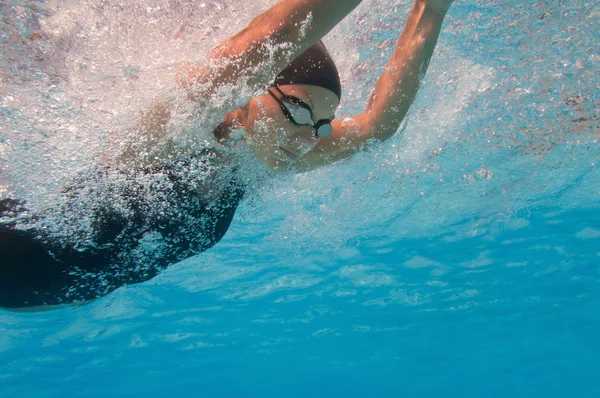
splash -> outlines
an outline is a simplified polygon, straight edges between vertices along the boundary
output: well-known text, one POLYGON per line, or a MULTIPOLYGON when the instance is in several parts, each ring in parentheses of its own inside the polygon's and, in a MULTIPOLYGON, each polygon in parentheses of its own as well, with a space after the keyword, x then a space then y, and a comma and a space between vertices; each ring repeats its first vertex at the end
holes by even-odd
MULTIPOLYGON (((467 235, 492 230, 493 225, 505 225, 525 206, 559 203, 567 207, 588 206, 598 197, 598 91, 593 83, 600 67, 593 40, 598 6, 580 7, 530 1, 519 11, 497 2, 459 3, 449 16, 421 92, 398 136, 382 144, 375 143, 353 159, 308 174, 282 176, 268 183, 240 209, 240 220, 259 227, 239 234, 244 238, 273 242, 273 250, 288 246, 293 253, 344 248, 364 236, 378 236, 390 242, 410 236, 467 235)), ((246 25, 252 17, 275 2, 261 1, 242 6, 226 1, 137 1, 123 3, 115 1, 46 1, 1 3, 3 16, 1 84, 2 136, 0 147, 3 194, 28 198, 41 209, 47 206, 50 197, 82 170, 94 164, 110 144, 109 137, 130 132, 139 121, 139 114, 159 97, 180 97, 171 90, 180 64, 202 60, 214 46, 246 25)), ((378 76, 391 54, 411 2, 366 1, 325 39, 341 71, 345 94, 338 116, 350 118, 361 111, 378 76)), ((211 142, 210 130, 220 119, 217 110, 240 96, 250 98, 255 92, 238 93, 232 86, 199 108, 180 101, 177 116, 169 127, 174 140, 211 142)))

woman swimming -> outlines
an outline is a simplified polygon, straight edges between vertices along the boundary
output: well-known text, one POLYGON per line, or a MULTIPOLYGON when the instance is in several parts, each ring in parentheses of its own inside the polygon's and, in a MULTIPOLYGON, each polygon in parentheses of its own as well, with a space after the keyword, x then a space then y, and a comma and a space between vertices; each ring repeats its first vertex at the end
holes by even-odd
POLYGON ((202 102, 226 86, 245 84, 249 90, 263 94, 239 104, 233 99, 222 108, 222 122, 213 133, 223 148, 174 148, 167 139, 167 127, 174 108, 168 101, 160 102, 143 115, 140 124, 141 135, 122 151, 122 156, 76 179, 62 190, 60 205, 46 211, 29 212, 25 202, 13 199, 0 200, 0 307, 8 309, 48 309, 58 305, 93 300, 122 286, 147 281, 171 264, 204 251, 216 244, 225 234, 249 182, 239 175, 245 164, 226 150, 228 143, 242 139, 260 161, 274 170, 307 170, 346 158, 357 152, 370 140, 385 140, 395 134, 414 99, 435 47, 445 15, 454 0, 416 0, 391 58, 378 80, 362 114, 341 121, 334 118, 342 93, 338 72, 321 39, 359 4, 361 0, 282 0, 256 18, 244 29, 218 46, 211 54, 205 66, 187 65, 178 78, 178 84, 194 102, 202 102))

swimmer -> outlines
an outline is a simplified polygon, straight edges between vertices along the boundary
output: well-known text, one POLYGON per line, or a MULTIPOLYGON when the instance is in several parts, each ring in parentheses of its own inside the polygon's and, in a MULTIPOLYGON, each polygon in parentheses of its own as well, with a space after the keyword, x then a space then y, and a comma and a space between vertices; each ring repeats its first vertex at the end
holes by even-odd
MULTIPOLYGON (((13 199, 0 200, 0 307, 9 310, 42 310, 94 300, 120 287, 149 280, 170 265, 214 246, 226 233, 249 182, 239 176, 244 164, 217 150, 205 155, 212 149, 176 149, 166 141, 166 127, 173 114, 170 104, 159 102, 141 117, 141 136, 125 151, 127 160, 113 162, 78 178, 61 191, 62 205, 44 212, 29 212, 24 201, 13 199), (57 223, 67 223, 71 236, 61 236, 53 229, 57 223), (234 166, 217 169, 206 162, 207 157, 234 166)), ((444 18, 454 0, 415 0, 392 57, 379 78, 362 114, 336 121, 335 113, 343 93, 337 69, 321 39, 360 4, 361 0, 283 0, 255 18, 247 27, 218 46, 204 66, 187 65, 176 81, 194 102, 202 103, 228 85, 244 83, 249 89, 262 94, 244 103, 231 102, 222 110, 221 123, 214 132, 217 141, 225 147, 242 136, 251 153, 272 170, 308 170, 346 158, 358 152, 368 141, 388 139, 397 132, 415 97, 434 50, 444 18)))

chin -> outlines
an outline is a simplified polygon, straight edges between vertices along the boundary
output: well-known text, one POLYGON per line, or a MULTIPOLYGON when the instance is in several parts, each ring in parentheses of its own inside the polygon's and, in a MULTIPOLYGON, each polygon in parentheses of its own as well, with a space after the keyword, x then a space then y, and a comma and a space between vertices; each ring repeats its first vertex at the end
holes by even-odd
POLYGON ((295 162, 290 159, 282 157, 277 157, 276 155, 268 158, 264 160, 264 163, 273 171, 278 173, 287 171, 295 162))

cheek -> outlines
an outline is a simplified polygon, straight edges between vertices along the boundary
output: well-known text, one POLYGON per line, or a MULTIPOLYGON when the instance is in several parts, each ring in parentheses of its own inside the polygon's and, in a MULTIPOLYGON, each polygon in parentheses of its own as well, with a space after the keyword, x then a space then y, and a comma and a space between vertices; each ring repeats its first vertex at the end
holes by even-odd
POLYGON ((256 100, 255 106, 252 107, 249 117, 251 121, 250 125, 257 134, 265 139, 270 136, 274 138, 275 134, 273 133, 279 130, 281 123, 276 112, 270 107, 263 105, 260 100, 256 100))
POLYGON ((267 106, 257 99, 251 108, 249 114, 249 118, 251 130, 251 140, 263 157, 277 156, 277 152, 281 146, 298 154, 298 155, 303 156, 315 147, 319 143, 319 138, 314 134, 314 130, 309 127, 300 127, 291 125, 278 107, 267 106))

